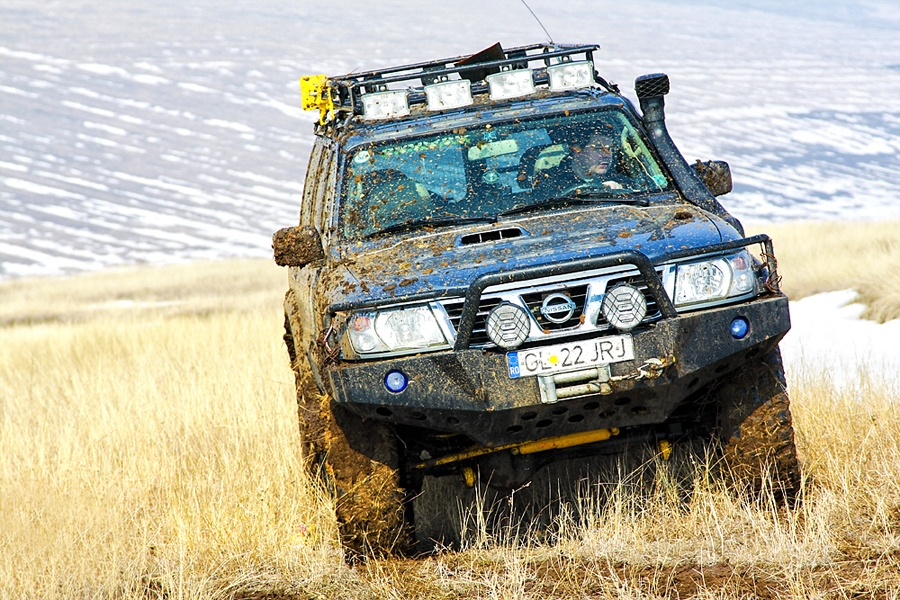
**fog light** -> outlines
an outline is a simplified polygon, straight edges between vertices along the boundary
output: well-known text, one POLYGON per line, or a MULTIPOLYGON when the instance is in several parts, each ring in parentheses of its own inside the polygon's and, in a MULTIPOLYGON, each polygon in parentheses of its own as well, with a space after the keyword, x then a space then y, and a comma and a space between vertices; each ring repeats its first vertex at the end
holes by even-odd
POLYGON ((393 393, 399 393, 405 390, 408 384, 408 379, 406 375, 399 371, 391 371, 385 376, 384 383, 388 390, 393 393))
POLYGON ((738 317, 733 320, 730 325, 730 331, 732 336, 736 339, 742 339, 749 333, 749 323, 744 317, 738 317))
POLYGON ((645 317, 647 313, 647 304, 644 295, 636 288, 627 284, 621 284, 606 292, 601 308, 602 312, 608 323, 621 331, 629 331, 638 325, 645 317))
POLYGON ((490 312, 486 320, 486 332, 489 338, 498 346, 505 349, 512 349, 518 347, 527 339, 530 329, 530 321, 525 309, 507 302, 502 302, 490 312))

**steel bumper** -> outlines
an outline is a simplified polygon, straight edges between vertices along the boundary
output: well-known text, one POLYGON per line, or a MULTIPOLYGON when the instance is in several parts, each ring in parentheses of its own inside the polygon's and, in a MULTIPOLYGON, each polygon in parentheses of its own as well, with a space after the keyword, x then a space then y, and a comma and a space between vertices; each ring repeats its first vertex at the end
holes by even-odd
POLYGON ((606 428, 662 423, 684 399, 707 384, 740 367, 747 360, 772 348, 790 328, 787 297, 778 294, 741 304, 710 309, 659 320, 650 326, 632 332, 635 360, 611 364, 607 381, 571 377, 558 378, 562 394, 547 393, 547 381, 536 377, 510 379, 505 353, 494 350, 466 349, 361 363, 344 362, 328 366, 325 372, 334 399, 364 417, 435 430, 464 434, 483 444, 511 443, 606 428), (389 371, 401 371, 410 379, 406 390, 392 394, 383 383, 389 371), (743 317, 751 325, 744 339, 734 339, 729 328, 736 317, 743 317))

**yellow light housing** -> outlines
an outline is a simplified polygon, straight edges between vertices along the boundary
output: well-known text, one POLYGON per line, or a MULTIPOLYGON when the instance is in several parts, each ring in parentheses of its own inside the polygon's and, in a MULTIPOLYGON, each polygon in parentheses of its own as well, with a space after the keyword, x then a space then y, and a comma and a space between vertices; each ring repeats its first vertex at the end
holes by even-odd
POLYGON ((320 112, 319 124, 321 125, 334 117, 334 104, 330 89, 328 85, 328 77, 325 75, 302 76, 300 80, 301 96, 301 106, 303 110, 314 110, 318 109, 320 112))

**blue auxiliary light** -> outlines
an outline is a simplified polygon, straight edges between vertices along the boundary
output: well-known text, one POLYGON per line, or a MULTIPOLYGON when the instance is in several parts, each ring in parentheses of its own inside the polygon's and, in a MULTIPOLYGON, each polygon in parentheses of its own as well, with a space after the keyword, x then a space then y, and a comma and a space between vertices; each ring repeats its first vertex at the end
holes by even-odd
POLYGON ((743 339, 749 333, 749 322, 744 317, 737 317, 730 323, 730 332, 734 339, 743 339))
POLYGON ((399 393, 405 390, 408 384, 408 379, 406 375, 399 371, 391 371, 385 376, 384 383, 389 392, 395 393, 399 393))

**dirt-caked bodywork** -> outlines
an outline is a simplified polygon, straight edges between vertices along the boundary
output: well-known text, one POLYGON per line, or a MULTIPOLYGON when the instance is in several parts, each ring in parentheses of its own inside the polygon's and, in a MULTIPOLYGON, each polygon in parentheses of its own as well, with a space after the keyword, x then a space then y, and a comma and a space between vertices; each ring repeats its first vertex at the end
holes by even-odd
POLYGON ((314 468, 334 490, 344 543, 355 552, 377 553, 450 540, 460 532, 420 500, 432 481, 459 481, 454 498, 440 497, 450 504, 481 483, 499 489, 519 489, 545 465, 611 451, 628 443, 649 443, 665 452, 680 440, 703 438, 716 445, 741 479, 757 486, 768 477, 786 497, 796 492, 799 475, 778 343, 790 326, 787 298, 781 293, 772 243, 766 235, 745 238, 741 225, 715 199, 732 188, 727 164, 719 162, 688 164, 673 144, 663 122, 667 76, 647 75, 635 81, 641 111, 594 71, 594 46, 539 45, 503 50, 499 45, 478 54, 334 78, 303 78, 304 104, 321 111, 304 190, 299 226, 279 230, 274 239, 276 262, 290 267, 285 337, 297 377, 301 432, 314 468))

